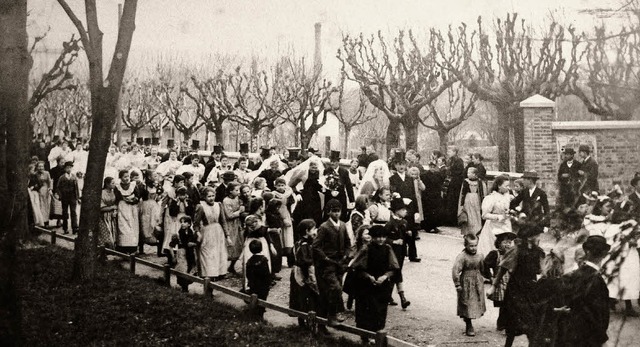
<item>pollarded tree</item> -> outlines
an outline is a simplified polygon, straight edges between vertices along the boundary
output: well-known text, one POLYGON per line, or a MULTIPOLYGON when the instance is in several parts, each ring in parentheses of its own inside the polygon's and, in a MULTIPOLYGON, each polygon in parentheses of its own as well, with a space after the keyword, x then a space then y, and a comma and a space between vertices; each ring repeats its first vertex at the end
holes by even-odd
POLYGON ((89 63, 89 88, 91 95, 91 105, 92 121, 90 141, 90 151, 84 185, 80 218, 80 228, 75 247, 75 253, 73 271, 75 280, 91 280, 95 273, 95 268, 98 226, 99 225, 102 184, 107 153, 111 142, 111 131, 114 127, 118 105, 118 101, 135 27, 135 19, 137 7, 137 0, 125 0, 119 26, 115 48, 106 78, 103 61, 103 47, 102 42, 103 34, 99 26, 96 0, 85 0, 84 5, 86 16, 86 27, 65 0, 57 0, 78 31, 89 63))
POLYGON ((190 79, 193 89, 187 87, 183 87, 183 91, 196 107, 195 107, 197 115, 202 121, 207 130, 215 134, 215 139, 217 144, 224 144, 223 125, 225 121, 236 115, 236 106, 233 93, 233 89, 230 85, 230 78, 220 69, 214 77, 204 80, 200 80, 193 74, 190 79))
POLYGON ((446 92, 433 102, 427 105, 425 109, 427 116, 421 119, 421 123, 426 127, 433 130, 438 134, 439 142, 439 150, 443 153, 447 153, 447 145, 449 138, 449 133, 473 115, 476 109, 476 104, 477 96, 465 89, 462 84, 458 82, 448 88, 446 92))
POLYGON ((124 93, 122 116, 122 121, 125 126, 131 130, 131 140, 133 142, 138 132, 146 126, 151 126, 156 118, 160 116, 159 108, 157 105, 157 100, 153 93, 153 87, 150 82, 134 80, 126 84, 124 93))
POLYGON ((406 148, 417 149, 418 130, 420 123, 420 111, 434 100, 455 82, 455 78, 447 71, 443 71, 437 61, 437 47, 440 43, 441 37, 430 32, 426 47, 421 47, 412 32, 400 31, 390 46, 380 32, 366 40, 362 34, 356 37, 344 36, 342 48, 338 52, 338 58, 351 69, 348 78, 357 82, 371 104, 384 113, 389 120, 386 137, 387 148, 401 147, 400 140, 401 128, 404 128, 406 139, 406 148))
POLYGON ((479 99, 491 103, 499 115, 498 130, 499 170, 509 171, 509 132, 514 134, 516 153, 516 171, 524 171, 524 122, 520 102, 536 94, 552 99, 570 92, 573 78, 575 80, 581 55, 581 36, 577 35, 573 27, 565 28, 555 22, 550 23, 546 31, 537 34, 540 38, 535 37, 533 31, 515 14, 508 14, 505 20, 497 19, 495 23, 495 31, 491 33, 486 31, 481 18, 477 18, 478 27, 469 34, 467 24, 462 23, 457 29, 449 29, 446 44, 438 46, 444 66, 454 74, 468 90, 477 95, 479 99))
POLYGON ((234 74, 230 76, 230 85, 233 90, 237 112, 233 120, 248 129, 250 136, 250 147, 253 149, 261 130, 265 129, 274 128, 280 120, 277 116, 283 112, 272 90, 273 80, 273 76, 269 77, 265 71, 258 71, 257 67, 254 63, 249 73, 242 73, 238 66, 234 74))
POLYGON ((188 101, 188 97, 185 93, 183 88, 171 80, 170 73, 164 73, 160 70, 161 74, 159 80, 153 87, 153 93, 167 118, 173 125, 183 136, 183 141, 189 141, 193 134, 204 125, 201 119, 197 114, 197 110, 198 104, 193 104, 188 101))
POLYGON ((332 95, 337 92, 330 82, 322 78, 320 69, 307 70, 304 59, 294 63, 291 59, 285 59, 277 69, 273 89, 277 107, 283 111, 279 116, 285 121, 294 125, 302 148, 307 149, 313 137, 327 121, 329 113, 335 112, 336 107, 332 106, 331 101, 332 95))
POLYGON ((346 155, 349 150, 349 142, 352 130, 375 119, 379 116, 370 110, 370 103, 362 90, 356 90, 345 92, 345 82, 347 78, 347 74, 343 63, 341 74, 340 82, 338 86, 337 99, 337 107, 334 113, 343 130, 344 135, 344 139, 342 143, 342 152, 346 155))
POLYGON ((585 104, 589 112, 601 116, 605 119, 628 120, 632 118, 635 112, 640 106, 640 68, 638 64, 640 57, 640 3, 636 0, 628 2, 624 7, 629 15, 629 21, 616 33, 610 33, 604 24, 595 28, 594 36, 589 38, 586 56, 586 67, 583 75, 587 76, 586 81, 574 79, 573 91, 585 104))
POLYGON ((90 132, 91 113, 90 96, 89 91, 87 87, 78 83, 78 87, 74 89, 66 91, 62 95, 68 98, 70 105, 70 111, 67 115, 67 129, 76 129, 78 136, 82 135, 82 130, 86 128, 87 130, 87 136, 90 132))

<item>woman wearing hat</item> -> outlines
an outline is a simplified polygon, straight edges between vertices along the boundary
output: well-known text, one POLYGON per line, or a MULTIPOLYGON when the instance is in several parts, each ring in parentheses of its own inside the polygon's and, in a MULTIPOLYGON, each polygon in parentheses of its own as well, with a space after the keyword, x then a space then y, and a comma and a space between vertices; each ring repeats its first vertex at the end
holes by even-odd
POLYGON ((538 318, 536 314, 535 297, 534 298, 537 276, 541 271, 541 263, 545 256, 544 251, 538 246, 539 236, 543 231, 542 227, 534 223, 525 223, 519 230, 517 246, 507 252, 501 262, 498 272, 493 281, 491 287, 487 292, 487 296, 492 297, 507 271, 510 275, 504 297, 505 310, 503 311, 504 315, 505 329, 507 337, 505 347, 512 346, 515 337, 524 334, 530 339, 534 335, 538 318))
POLYGON ((478 247, 478 252, 482 254, 487 254, 496 248, 494 245, 497 234, 512 232, 511 222, 509 216, 509 206, 511 198, 509 187, 510 187, 509 177, 505 175, 495 177, 491 193, 485 197, 482 203, 482 218, 486 221, 480 232, 478 247))
MULTIPOLYGON (((359 288, 356 292, 356 307, 355 311, 356 327, 374 332, 384 329, 386 322, 388 303, 393 287, 392 279, 399 268, 398 262, 391 247, 386 242, 387 231, 384 226, 376 225, 368 229, 372 242, 357 255, 350 267, 355 273, 358 279, 357 284, 359 288)), ((368 337, 362 337, 363 343, 368 344, 368 337)))

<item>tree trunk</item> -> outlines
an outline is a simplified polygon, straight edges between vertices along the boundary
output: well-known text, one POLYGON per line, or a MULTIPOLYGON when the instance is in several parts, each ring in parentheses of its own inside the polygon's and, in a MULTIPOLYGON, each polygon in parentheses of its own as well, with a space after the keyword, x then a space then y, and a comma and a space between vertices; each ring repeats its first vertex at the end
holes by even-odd
POLYGON ((135 143, 135 136, 137 131, 133 131, 135 130, 132 128, 130 128, 130 139, 132 143, 135 143))
POLYGON ((347 127, 344 127, 344 138, 342 146, 342 152, 345 157, 350 157, 348 156, 349 150, 349 141, 350 137, 351 129, 347 127))
POLYGON ((313 136, 313 133, 301 133, 300 136, 300 143, 302 150, 306 150, 308 148, 313 136))
POLYGON ((507 113, 498 109, 498 127, 497 131, 498 161, 499 170, 506 172, 510 171, 509 144, 509 117, 507 113))
POLYGON ((439 150, 443 153, 447 153, 448 141, 448 136, 449 130, 445 129, 441 129, 437 131, 439 139, 439 150))
POLYGON ((17 287, 17 247, 19 239, 28 237, 27 217, 29 200, 27 191, 29 136, 28 91, 29 73, 32 63, 28 50, 27 19, 27 0, 13 0, 0 4, 0 120, 5 120, 6 142, 4 161, 0 163, 5 169, 6 186, 0 197, 5 203, 0 215, 0 308, 0 346, 23 346, 21 330, 21 307, 17 287))
POLYGON ((390 149, 393 148, 399 147, 400 135, 400 125, 401 125, 399 121, 395 119, 389 119, 389 123, 386 134, 386 146, 387 156, 390 149))
POLYGON ((511 121, 512 127, 511 131, 513 132, 514 136, 515 158, 515 168, 516 172, 524 172, 525 168, 524 143, 524 123, 523 112, 521 108, 518 108, 517 111, 511 112, 511 121))
POLYGON ((217 126, 214 131, 215 138, 217 146, 218 145, 224 145, 224 134, 223 130, 221 126, 217 126))
POLYGON ((411 149, 418 150, 418 132, 420 124, 417 115, 413 115, 409 116, 402 117, 406 119, 402 123, 404 128, 405 138, 405 149, 407 150, 411 149))

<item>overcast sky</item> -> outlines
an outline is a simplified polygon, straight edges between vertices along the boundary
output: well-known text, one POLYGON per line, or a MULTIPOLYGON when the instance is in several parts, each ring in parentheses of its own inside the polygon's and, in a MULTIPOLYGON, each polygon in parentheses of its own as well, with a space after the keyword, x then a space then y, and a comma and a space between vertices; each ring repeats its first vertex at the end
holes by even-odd
MULTIPOLYGON (((479 15, 489 18, 503 16, 508 12, 518 12, 520 16, 534 23, 540 23, 551 14, 565 23, 570 23, 582 30, 588 30, 600 21, 591 15, 581 14, 580 10, 598 8, 620 8, 619 1, 605 0, 442 0, 403 1, 395 0, 323 0, 317 1, 292 0, 139 0, 130 64, 131 69, 138 69, 160 55, 170 56, 188 63, 202 64, 205 56, 220 54, 237 57, 238 61, 257 56, 273 59, 293 49, 297 54, 312 57, 314 45, 314 22, 323 23, 322 52, 326 72, 337 71, 339 63, 335 57, 343 33, 374 33, 378 30, 394 31, 400 28, 410 28, 422 33, 430 27, 445 28, 450 24, 474 22, 479 15)), ((76 31, 56 0, 31 0, 30 5, 30 34, 38 34, 51 27, 45 48, 55 49, 76 31)), ((105 60, 110 61, 117 30, 117 0, 98 0, 99 22, 104 35, 105 60)), ((68 0, 81 19, 85 21, 83 7, 84 1, 68 0)))

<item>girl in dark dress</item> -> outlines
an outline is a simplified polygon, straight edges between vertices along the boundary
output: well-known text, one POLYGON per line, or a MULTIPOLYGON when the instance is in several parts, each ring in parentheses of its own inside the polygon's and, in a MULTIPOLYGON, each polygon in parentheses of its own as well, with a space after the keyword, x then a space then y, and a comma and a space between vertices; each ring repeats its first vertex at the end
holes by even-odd
MULTIPOLYGON (((358 279, 358 285, 355 314, 356 327, 374 332, 384 329, 386 322, 388 303, 393 287, 392 277, 399 268, 397 260, 392 249, 386 242, 386 229, 379 225, 374 225, 368 230, 373 241, 359 253, 351 266, 358 279)), ((362 336, 363 344, 368 344, 368 337, 362 336)))
POLYGON ((507 335, 505 347, 512 346, 515 337, 521 335, 527 335, 528 339, 532 338, 536 326, 535 293, 537 276, 541 271, 541 262, 545 255, 544 251, 538 246, 539 236, 542 232, 542 227, 535 225, 524 225, 520 228, 516 242, 517 246, 508 251, 501 263, 497 274, 493 281, 492 286, 486 294, 491 296, 507 271, 510 275, 505 294, 504 302, 505 306, 504 314, 505 322, 505 330, 507 335))
MULTIPOLYGON (((322 186, 319 182, 319 169, 318 165, 315 161, 311 161, 309 164, 308 176, 303 185, 303 188, 301 192, 301 201, 298 202, 293 212, 294 225, 298 225, 301 220, 308 218, 313 219, 317 226, 322 223, 322 210, 320 194, 323 190, 322 186)), ((290 181, 290 186, 295 189, 298 182, 290 181)))

